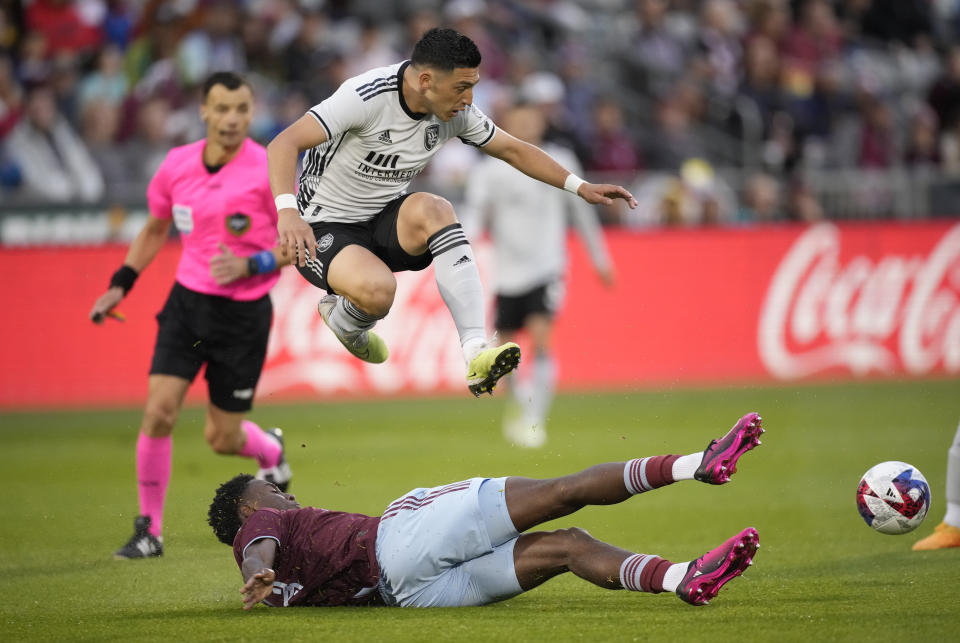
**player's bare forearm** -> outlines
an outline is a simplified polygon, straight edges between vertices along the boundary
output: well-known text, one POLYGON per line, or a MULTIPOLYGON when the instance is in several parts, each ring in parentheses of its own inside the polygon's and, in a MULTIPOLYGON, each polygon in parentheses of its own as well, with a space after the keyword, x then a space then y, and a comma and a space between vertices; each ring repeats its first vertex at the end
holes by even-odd
MULTIPOLYGON (((551 156, 539 148, 514 137, 503 130, 499 130, 492 141, 483 149, 485 153, 505 161, 528 176, 555 187, 563 189, 568 178, 572 173, 554 160, 551 156)), ((614 199, 621 198, 632 208, 636 207, 637 203, 632 194, 621 186, 609 184, 594 184, 583 182, 577 190, 577 195, 592 204, 612 205, 614 199)))
POLYGON ((516 138, 500 129, 491 142, 486 147, 482 148, 485 153, 505 161, 516 169, 535 179, 557 188, 563 188, 564 182, 570 171, 558 163, 549 155, 538 147, 516 138))
POLYGON ((146 223, 131 244, 125 259, 124 263, 140 273, 149 265, 169 238, 171 219, 160 219, 153 216, 149 216, 146 223))
POLYGON ((271 594, 273 589, 273 583, 276 577, 273 567, 276 549, 276 541, 264 538, 249 545, 246 549, 241 567, 244 583, 240 591, 243 596, 243 608, 248 610, 271 594))

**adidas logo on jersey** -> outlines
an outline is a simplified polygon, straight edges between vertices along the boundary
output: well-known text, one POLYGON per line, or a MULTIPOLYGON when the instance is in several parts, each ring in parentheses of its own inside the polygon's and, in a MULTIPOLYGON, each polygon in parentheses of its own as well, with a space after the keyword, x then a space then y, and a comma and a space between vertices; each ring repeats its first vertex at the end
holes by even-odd
POLYGON ((391 139, 389 130, 384 130, 378 137, 378 141, 385 144, 392 144, 392 139, 391 139))
POLYGON ((453 267, 459 266, 471 262, 470 258, 465 255, 464 254, 461 258, 456 261, 453 265, 453 267))

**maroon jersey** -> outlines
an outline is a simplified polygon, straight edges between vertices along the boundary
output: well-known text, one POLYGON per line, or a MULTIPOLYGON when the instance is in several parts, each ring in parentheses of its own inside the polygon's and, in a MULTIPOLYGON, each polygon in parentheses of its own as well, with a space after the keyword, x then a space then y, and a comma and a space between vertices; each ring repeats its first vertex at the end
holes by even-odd
POLYGON ((375 543, 380 517, 332 511, 310 507, 282 511, 266 508, 258 510, 247 519, 237 534, 233 544, 236 561, 242 567, 244 550, 251 543, 265 537, 278 542, 273 568, 276 574, 273 593, 262 602, 274 607, 310 606, 366 605, 382 603, 377 588, 379 572, 375 551, 375 543))

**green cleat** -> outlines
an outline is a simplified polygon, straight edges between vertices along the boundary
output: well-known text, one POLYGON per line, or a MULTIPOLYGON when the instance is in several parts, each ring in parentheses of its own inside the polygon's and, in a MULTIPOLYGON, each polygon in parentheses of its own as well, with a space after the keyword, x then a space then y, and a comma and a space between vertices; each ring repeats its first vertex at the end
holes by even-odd
POLYGON ((508 342, 500 346, 489 348, 481 351, 471 360, 467 376, 467 381, 470 391, 477 397, 484 393, 492 393, 498 381, 505 375, 512 371, 518 366, 520 359, 520 348, 516 343, 508 342))
POLYGON ((318 305, 318 311, 326 324, 347 350, 357 358, 370 363, 381 363, 386 361, 389 355, 388 349, 382 338, 372 331, 362 331, 341 336, 330 324, 328 319, 340 295, 325 295, 318 305))

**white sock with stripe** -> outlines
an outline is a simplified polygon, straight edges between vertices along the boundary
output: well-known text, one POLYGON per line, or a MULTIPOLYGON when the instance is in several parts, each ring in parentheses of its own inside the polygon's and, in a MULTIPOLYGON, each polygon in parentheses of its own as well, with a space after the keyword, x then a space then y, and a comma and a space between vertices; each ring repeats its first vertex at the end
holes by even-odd
POLYGON ((479 273, 471 247, 459 222, 445 227, 432 235, 428 241, 428 247, 433 257, 433 264, 436 282, 441 296, 450 312, 458 332, 465 359, 468 364, 485 342, 485 315, 482 286, 479 273))

